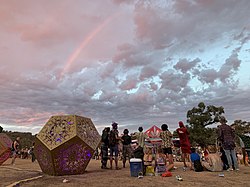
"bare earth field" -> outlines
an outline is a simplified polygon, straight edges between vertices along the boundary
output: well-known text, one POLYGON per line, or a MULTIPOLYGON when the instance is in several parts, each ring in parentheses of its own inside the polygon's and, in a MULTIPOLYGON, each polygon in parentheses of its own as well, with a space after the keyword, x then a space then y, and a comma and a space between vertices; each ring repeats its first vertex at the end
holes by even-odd
MULTIPOLYGON (((91 160, 84 175, 57 176, 49 176, 42 173, 37 162, 33 163, 29 160, 16 159, 16 166, 10 166, 10 160, 7 160, 0 168, 0 186, 13 186, 15 182, 36 177, 41 177, 30 181, 21 182, 18 186, 32 187, 31 186, 39 187, 50 186, 48 187, 58 186, 62 187, 67 186, 71 187, 75 186, 80 187, 80 186, 95 187, 101 186, 102 187, 116 186, 117 187, 122 186, 126 187, 141 186, 145 187, 150 186, 154 187, 161 186, 183 186, 187 187, 192 186, 235 186, 250 187, 250 167, 242 166, 241 164, 240 171, 220 172, 205 172, 183 171, 182 168, 182 163, 174 163, 178 168, 172 172, 173 176, 172 177, 150 176, 144 176, 143 180, 135 177, 130 177, 129 163, 127 167, 120 170, 104 170, 100 169, 100 161, 91 160), (177 181, 175 177, 177 175, 181 175, 184 181, 177 181), (219 177, 219 173, 224 173, 225 177, 219 177), (67 179, 68 183, 63 183, 63 179, 67 179)), ((121 168, 121 161, 120 166, 121 168)))

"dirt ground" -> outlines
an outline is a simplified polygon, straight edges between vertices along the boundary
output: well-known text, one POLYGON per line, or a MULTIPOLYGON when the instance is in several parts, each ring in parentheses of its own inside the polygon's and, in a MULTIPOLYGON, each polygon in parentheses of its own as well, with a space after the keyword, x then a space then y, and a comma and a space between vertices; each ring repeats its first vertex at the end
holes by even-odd
POLYGON ((40 176, 42 178, 31 180, 32 181, 21 182, 18 186, 32 187, 30 186, 41 187, 47 186, 51 187, 58 186, 62 187, 67 186, 71 187, 75 186, 80 187, 80 186, 95 187, 102 186, 100 187, 117 186, 115 187, 123 186, 127 187, 140 186, 150 186, 154 187, 161 186, 183 186, 187 187, 192 186, 235 186, 250 187, 250 167, 242 166, 241 164, 240 171, 208 172, 200 172, 200 173, 188 170, 183 172, 182 167, 182 163, 176 162, 177 170, 172 171, 173 177, 149 176, 144 176, 142 180, 135 177, 130 177, 129 163, 127 167, 120 170, 104 170, 100 169, 100 161, 92 160, 89 164, 86 171, 83 175, 57 176, 49 176, 42 173, 37 162, 33 163, 29 160, 17 159, 15 167, 10 165, 10 160, 7 160, 0 168, 0 186, 11 186, 15 182, 40 176), (183 181, 176 181, 176 175, 181 175, 183 181), (224 173, 224 177, 219 177, 219 173, 224 173), (68 180, 68 183, 63 183, 64 178, 68 180))

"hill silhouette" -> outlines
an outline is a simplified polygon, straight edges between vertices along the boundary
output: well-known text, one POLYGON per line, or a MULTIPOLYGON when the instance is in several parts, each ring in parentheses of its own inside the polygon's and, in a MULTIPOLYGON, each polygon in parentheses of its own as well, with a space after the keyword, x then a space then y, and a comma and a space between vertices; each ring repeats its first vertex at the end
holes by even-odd
POLYGON ((27 148, 26 147, 30 148, 32 145, 35 139, 35 136, 31 134, 33 133, 27 132, 20 132, 4 131, 3 129, 2 133, 4 133, 8 135, 12 140, 13 141, 18 137, 22 138, 21 139, 20 142, 21 146, 19 147, 23 148, 27 148))

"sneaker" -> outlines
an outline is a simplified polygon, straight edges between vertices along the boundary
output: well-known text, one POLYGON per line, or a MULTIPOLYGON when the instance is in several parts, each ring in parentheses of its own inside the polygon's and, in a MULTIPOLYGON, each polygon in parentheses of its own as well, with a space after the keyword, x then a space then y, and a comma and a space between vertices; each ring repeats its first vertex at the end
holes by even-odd
POLYGON ((224 177, 225 176, 222 172, 221 174, 220 172, 219 177, 224 177))
POLYGON ((233 171, 233 168, 228 168, 227 171, 233 171))
POLYGON ((70 181, 66 179, 65 180, 64 178, 63 183, 68 183, 70 181))
POLYGON ((239 168, 237 168, 236 171, 239 171, 239 168))
POLYGON ((144 173, 140 172, 138 174, 138 179, 142 179, 143 178, 143 174, 144 173))
POLYGON ((179 175, 177 175, 176 178, 178 181, 183 181, 182 177, 179 175))

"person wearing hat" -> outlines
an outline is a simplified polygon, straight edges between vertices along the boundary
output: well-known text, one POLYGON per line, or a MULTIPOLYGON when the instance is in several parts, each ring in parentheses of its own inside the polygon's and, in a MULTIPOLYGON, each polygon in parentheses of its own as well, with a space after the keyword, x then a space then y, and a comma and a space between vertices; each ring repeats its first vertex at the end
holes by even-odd
POLYGON ((131 136, 129 134, 128 128, 127 130, 126 128, 123 132, 123 137, 122 135, 121 139, 123 146, 122 152, 123 158, 123 168, 125 168, 126 162, 126 158, 128 157, 130 161, 131 155, 131 136))
POLYGON ((222 147, 224 150, 227 158, 228 164, 229 166, 228 171, 232 171, 234 170, 232 166, 238 171, 239 170, 236 156, 235 147, 236 147, 235 142, 235 134, 234 130, 230 126, 226 124, 227 122, 226 118, 223 116, 222 115, 219 119, 219 121, 221 124, 218 128, 218 138, 221 142, 222 143, 222 147))
POLYGON ((115 167, 117 170, 121 168, 118 167, 118 155, 119 151, 118 147, 120 138, 119 135, 118 128, 118 124, 114 122, 112 124, 112 130, 110 132, 109 137, 110 153, 110 169, 112 169, 113 157, 113 153, 115 156, 115 167))

